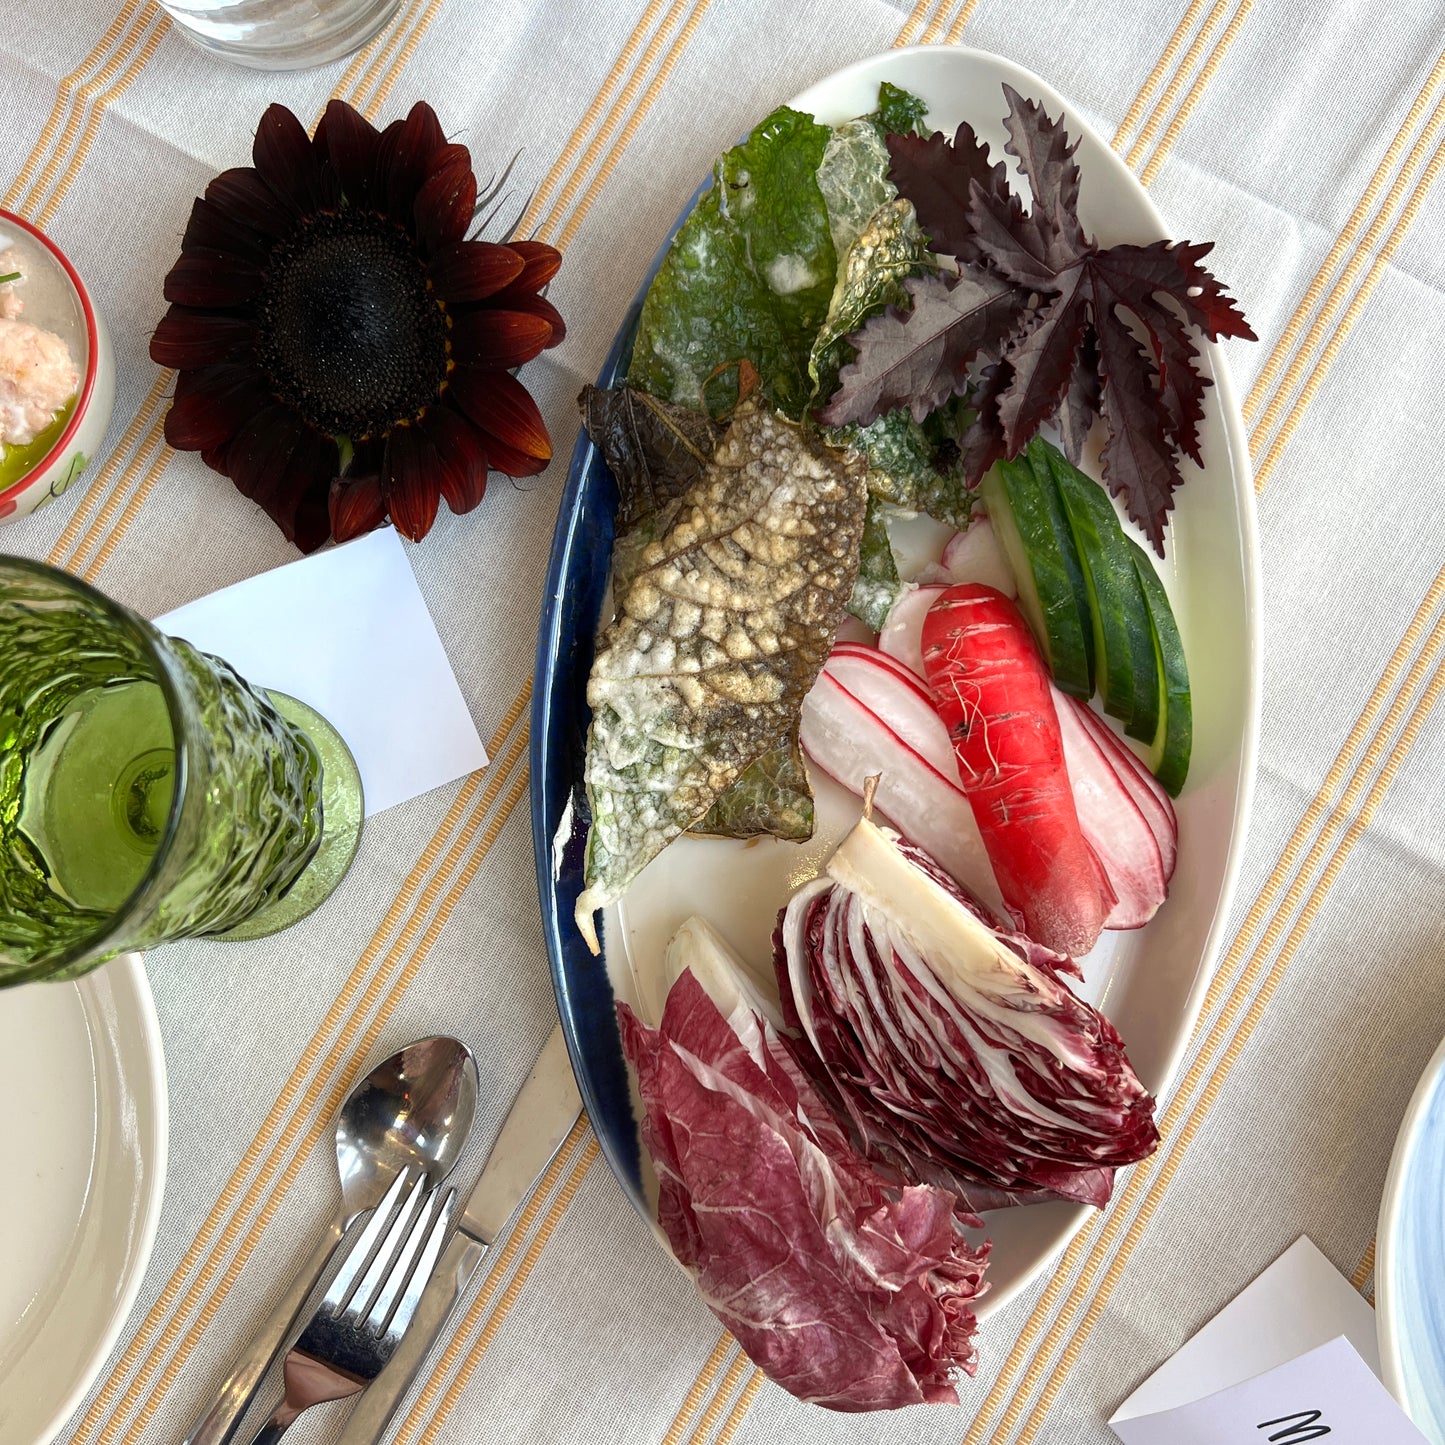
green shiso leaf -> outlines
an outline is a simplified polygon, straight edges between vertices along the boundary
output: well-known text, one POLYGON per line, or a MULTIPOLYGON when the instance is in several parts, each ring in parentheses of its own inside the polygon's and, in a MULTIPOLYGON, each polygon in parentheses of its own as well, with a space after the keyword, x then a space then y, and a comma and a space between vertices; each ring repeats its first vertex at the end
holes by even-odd
POLYGON ((723 154, 714 169, 714 182, 680 229, 644 302, 628 382, 662 400, 706 408, 719 416, 736 400, 736 389, 721 378, 708 386, 712 373, 746 357, 759 370, 764 397, 794 420, 802 416, 811 394, 807 363, 812 341, 828 310, 837 263, 830 221, 817 173, 832 135, 830 128, 783 106, 757 126, 744 143, 723 154))
POLYGON ((911 133, 926 136, 932 132, 922 121, 928 110, 927 103, 917 96, 886 81, 880 84, 878 109, 869 119, 874 122, 881 133, 904 135, 911 133))
POLYGON ((833 441, 858 448, 867 460, 867 483, 870 495, 908 512, 922 512, 962 530, 968 527, 976 495, 968 487, 957 454, 956 440, 966 427, 970 415, 961 399, 956 399, 929 417, 923 426, 916 422, 907 408, 896 409, 866 427, 849 426, 828 432, 833 441))

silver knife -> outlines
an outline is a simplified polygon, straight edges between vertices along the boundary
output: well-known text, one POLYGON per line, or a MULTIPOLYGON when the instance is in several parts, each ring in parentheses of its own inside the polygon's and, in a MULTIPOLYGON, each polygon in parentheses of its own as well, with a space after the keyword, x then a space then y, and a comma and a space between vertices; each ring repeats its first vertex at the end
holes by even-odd
POLYGON ((481 1261, 515 1209, 545 1171, 566 1138, 581 1111, 582 1106, 560 1025, 555 1027, 510 1110, 479 1179, 466 1202, 457 1231, 447 1245, 410 1326, 389 1364, 360 1396, 336 1445, 377 1445, 481 1261))

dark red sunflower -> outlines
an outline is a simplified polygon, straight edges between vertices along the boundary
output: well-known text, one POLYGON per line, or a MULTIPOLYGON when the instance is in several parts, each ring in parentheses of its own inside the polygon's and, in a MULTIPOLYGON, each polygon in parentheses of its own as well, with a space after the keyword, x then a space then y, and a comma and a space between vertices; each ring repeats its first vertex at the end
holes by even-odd
POLYGON ((254 165, 218 174, 193 208, 179 259, 165 280, 165 297, 172 305, 150 341, 153 360, 180 373, 164 430, 171 447, 194 451, 259 504, 303 551, 359 535, 390 519, 405 536, 418 541, 429 531, 442 498, 458 514, 479 504, 490 468, 514 477, 536 475, 551 457, 551 443, 539 409, 511 371, 564 338, 563 318, 539 292, 558 270, 561 254, 541 242, 469 240, 479 194, 468 149, 447 142, 434 111, 424 102, 380 133, 349 105, 333 99, 312 139, 288 108, 272 104, 260 121, 253 149, 254 165))

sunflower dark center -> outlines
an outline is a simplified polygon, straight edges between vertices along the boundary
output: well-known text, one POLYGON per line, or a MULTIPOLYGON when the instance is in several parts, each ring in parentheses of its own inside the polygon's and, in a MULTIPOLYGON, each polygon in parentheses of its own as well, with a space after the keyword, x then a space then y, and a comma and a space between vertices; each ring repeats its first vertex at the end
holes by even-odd
POLYGON ((446 319, 408 235, 376 214, 346 212, 316 216, 272 253, 268 284, 260 305, 258 356, 278 393, 323 433, 359 437, 385 431, 401 420, 415 417, 435 398, 447 371, 446 319))

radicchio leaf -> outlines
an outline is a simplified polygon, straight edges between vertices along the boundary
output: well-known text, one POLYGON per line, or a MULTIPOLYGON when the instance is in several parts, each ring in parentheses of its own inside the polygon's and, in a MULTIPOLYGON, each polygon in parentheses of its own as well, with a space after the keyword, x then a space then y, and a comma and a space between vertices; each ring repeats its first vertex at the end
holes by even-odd
POLYGON ((972 1248, 962 1230, 977 1223, 946 1190, 925 1186, 891 1189, 853 1149, 784 1041, 751 1002, 745 985, 718 1002, 709 988, 688 967, 673 982, 657 1029, 650 1029, 622 1002, 617 1007, 625 1052, 636 1073, 645 1115, 641 1129, 659 1181, 658 1220, 680 1264, 691 1275, 709 1306, 765 1374, 800 1399, 842 1411, 879 1410, 924 1403, 959 1403, 951 1372, 974 1372, 972 1300, 980 1293, 988 1247, 972 1248))
POLYGON ((1158 1144, 1152 1101, 1128 1063, 1121 1040, 1107 1018, 1071 993, 1063 975, 1078 972, 1072 960, 989 924, 980 907, 922 852, 863 820, 835 854, 825 877, 799 891, 780 918, 774 960, 786 1024, 801 1035, 800 1056, 819 1088, 842 1105, 859 1148, 894 1177, 952 1187, 974 1210, 1060 1197, 1101 1206, 1108 1200, 1114 1168, 1146 1157, 1158 1144))

